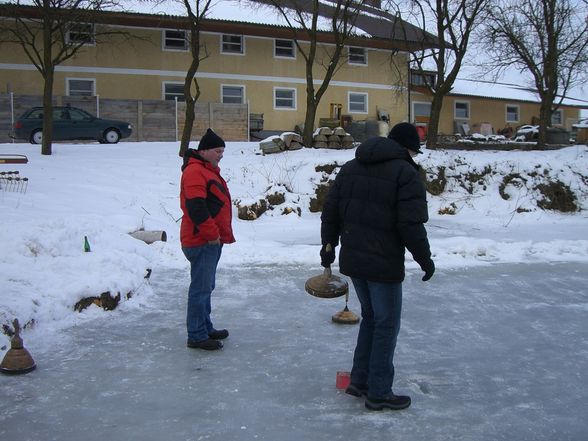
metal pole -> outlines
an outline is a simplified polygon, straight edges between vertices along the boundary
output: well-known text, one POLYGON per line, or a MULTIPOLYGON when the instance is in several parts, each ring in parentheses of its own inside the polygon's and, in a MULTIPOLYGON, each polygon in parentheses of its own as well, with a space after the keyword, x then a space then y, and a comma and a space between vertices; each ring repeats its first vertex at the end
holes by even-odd
POLYGON ((99 119, 100 115, 100 107, 99 100, 99 96, 97 93, 96 98, 96 115, 99 119))
MULTIPOLYGON (((14 93, 12 92, 10 92, 10 98, 11 116, 11 130, 14 126, 14 119, 15 121, 14 114, 14 93)), ((13 144, 15 142, 15 138, 11 138, 13 144)))
POLYGON ((408 122, 412 124, 412 119, 411 98, 411 88, 412 76, 410 62, 410 56, 409 54, 409 59, 407 64, 408 72, 408 82, 407 86, 408 94, 408 122))
POLYGON ((174 97, 175 105, 175 140, 177 143, 178 139, 178 101, 177 96, 174 97))
POLYGON ((247 100, 247 134, 248 142, 251 142, 251 138, 250 121, 250 102, 251 101, 247 100))

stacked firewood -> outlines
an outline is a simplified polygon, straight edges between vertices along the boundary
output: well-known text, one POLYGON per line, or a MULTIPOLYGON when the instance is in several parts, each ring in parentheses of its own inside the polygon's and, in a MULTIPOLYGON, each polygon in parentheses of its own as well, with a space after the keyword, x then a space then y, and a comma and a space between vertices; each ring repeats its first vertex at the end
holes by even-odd
POLYGON ((343 149, 354 148, 354 138, 341 127, 337 127, 333 129, 326 127, 320 127, 313 133, 313 147, 316 148, 343 149))
POLYGON ((287 150, 297 150, 303 147, 302 137, 298 134, 294 132, 285 132, 278 136, 272 136, 265 139, 260 142, 260 148, 264 154, 275 153, 287 150))

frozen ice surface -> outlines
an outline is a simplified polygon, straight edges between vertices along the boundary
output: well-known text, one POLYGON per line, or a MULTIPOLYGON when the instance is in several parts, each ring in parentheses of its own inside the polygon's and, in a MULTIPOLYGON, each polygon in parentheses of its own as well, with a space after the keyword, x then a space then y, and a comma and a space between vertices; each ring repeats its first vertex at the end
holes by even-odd
MULTIPOLYGON (((304 293, 304 280, 321 272, 321 268, 281 266, 221 268, 212 306, 216 325, 231 330, 223 351, 208 352, 186 348, 184 321, 188 273, 179 270, 153 271, 151 282, 155 292, 142 308, 121 307, 78 326, 61 331, 52 348, 25 341, 39 368, 24 376, 0 376, 0 439, 9 441, 130 440, 261 440, 284 441, 317 440, 423 440, 516 441, 566 440, 581 441, 588 439, 588 330, 586 318, 588 309, 586 263, 563 264, 501 265, 439 271, 428 284, 420 281, 421 273, 408 273, 404 286, 403 322, 396 355, 395 391, 411 395, 414 404, 406 411, 369 412, 360 400, 335 389, 336 371, 349 370, 358 326, 331 324, 331 316, 344 307, 344 298, 320 299, 304 293)), ((357 299, 351 291, 349 308, 359 314, 357 299)))

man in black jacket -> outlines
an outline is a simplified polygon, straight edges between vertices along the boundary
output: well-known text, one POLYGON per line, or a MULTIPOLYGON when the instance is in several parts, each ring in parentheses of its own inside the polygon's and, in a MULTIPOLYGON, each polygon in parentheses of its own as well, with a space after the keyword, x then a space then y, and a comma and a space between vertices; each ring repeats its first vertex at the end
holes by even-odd
POLYGON ((335 248, 341 240, 339 259, 340 272, 351 278, 360 302, 362 318, 353 360, 350 385, 346 392, 357 397, 366 396, 365 405, 369 410, 402 409, 411 405, 410 397, 395 395, 392 390, 394 371, 393 357, 400 325, 402 301, 402 282, 405 276, 404 253, 407 248, 424 272, 423 281, 430 280, 435 270, 425 228, 428 216, 425 186, 418 172, 419 166, 411 159, 420 152, 420 141, 415 127, 407 123, 400 123, 393 127, 387 138, 377 137, 368 139, 357 148, 355 158, 342 167, 326 199, 321 218, 321 264, 326 267, 335 260, 335 248), (326 244, 331 244, 333 250, 327 251, 326 244))

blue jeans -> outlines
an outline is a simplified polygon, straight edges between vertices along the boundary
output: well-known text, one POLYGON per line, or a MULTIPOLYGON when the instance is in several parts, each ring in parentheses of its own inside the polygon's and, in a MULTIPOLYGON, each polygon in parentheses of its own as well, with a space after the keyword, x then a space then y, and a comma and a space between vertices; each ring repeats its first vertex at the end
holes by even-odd
POLYGON ((400 328, 402 301, 402 283, 386 283, 374 282, 362 279, 351 278, 360 302, 362 319, 355 349, 351 374, 351 383, 368 385, 368 396, 372 398, 384 398, 392 393, 392 385, 394 377, 394 366, 393 361, 397 338, 400 328))
POLYGON ((190 271, 191 279, 188 295, 187 318, 186 320, 188 337, 190 340, 201 341, 208 339, 208 335, 214 328, 210 318, 211 310, 211 294, 215 287, 215 281, 217 265, 221 255, 222 245, 205 245, 196 247, 182 248, 184 254, 190 263, 191 267, 190 271))

